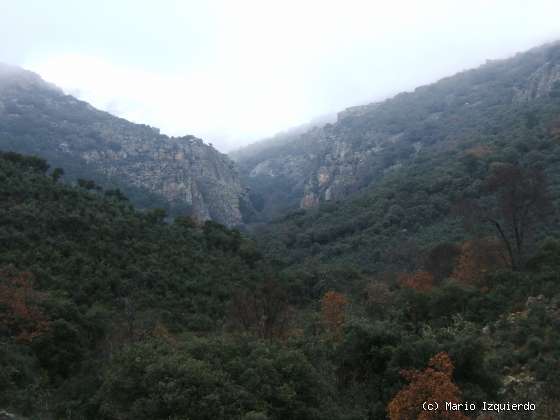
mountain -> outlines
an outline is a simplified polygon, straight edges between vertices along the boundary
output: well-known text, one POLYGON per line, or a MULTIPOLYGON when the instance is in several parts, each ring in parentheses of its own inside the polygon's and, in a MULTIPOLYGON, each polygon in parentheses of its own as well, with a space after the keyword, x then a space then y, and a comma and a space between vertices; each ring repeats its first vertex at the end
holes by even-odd
POLYGON ((165 207, 172 214, 190 214, 201 220, 213 220, 231 227, 242 223, 242 211, 246 206, 245 192, 233 163, 230 159, 194 136, 170 137, 160 134, 157 129, 144 125, 135 124, 96 109, 88 104, 62 92, 59 88, 43 81, 38 75, 19 68, 1 64, 0 69, 0 150, 4 150, 37 155, 49 160, 51 165, 65 167, 66 179, 91 178, 106 187, 120 188, 140 207, 165 207))
POLYGON ((244 182, 250 187, 253 201, 261 212, 260 220, 269 220, 291 208, 312 208, 323 202, 333 202, 344 199, 380 181, 390 173, 404 169, 412 162, 423 157, 477 143, 484 144, 511 125, 525 120, 525 130, 544 122, 548 115, 538 115, 539 107, 551 101, 557 103, 560 95, 560 44, 555 42, 505 60, 490 61, 479 68, 462 72, 456 75, 381 102, 349 108, 339 113, 335 123, 316 127, 272 144, 266 142, 261 146, 237 152, 235 156, 244 182))
MULTIPOLYGON (((559 45, 549 45, 503 62, 491 63, 379 104, 349 109, 336 123, 285 136, 239 157, 245 178, 254 183, 249 197, 262 208, 253 220, 266 220, 284 208, 293 209, 269 222, 249 224, 248 235, 209 220, 201 224, 186 216, 167 220, 160 209, 137 211, 121 193, 81 180, 75 184, 58 182, 61 171, 41 158, 0 151, 0 415, 47 419, 143 420, 188 418, 194 420, 319 419, 397 419, 422 417, 422 401, 467 401, 469 407, 452 413, 454 418, 484 418, 483 402, 501 402, 498 418, 508 418, 512 401, 527 402, 523 409, 536 419, 557 419, 560 405, 560 239, 560 93, 558 89, 559 45), (266 159, 262 174, 250 172, 266 159), (308 191, 316 197, 305 203, 308 191)), ((9 105, 28 117, 17 138, 23 145, 52 145, 65 119, 48 117, 54 106, 41 106, 42 112, 23 112, 36 103, 25 100, 9 105)), ((85 135, 71 137, 83 126, 75 121, 66 141, 80 145, 85 135)), ((73 166, 67 172, 88 170, 86 149, 83 167, 73 166)), ((76 154, 67 153, 67 163, 72 165, 76 154)))
MULTIPOLYGON (((534 241, 558 233, 560 197, 560 43, 555 43, 534 49, 506 60, 492 61, 479 68, 467 71, 382 102, 348 109, 340 113, 336 123, 313 129, 283 143, 277 144, 238 161, 243 181, 249 186, 251 198, 260 212, 254 225, 254 231, 263 251, 293 267, 300 265, 317 272, 324 263, 330 267, 343 265, 342 273, 354 270, 378 273, 386 270, 423 269, 424 258, 441 243, 460 243, 472 237, 473 233, 466 231, 458 209, 465 200, 493 201, 486 186, 498 167, 509 166, 525 171, 542 171, 555 212, 553 218, 531 236, 534 241)), ((480 234, 494 236, 493 226, 485 225, 480 234)))

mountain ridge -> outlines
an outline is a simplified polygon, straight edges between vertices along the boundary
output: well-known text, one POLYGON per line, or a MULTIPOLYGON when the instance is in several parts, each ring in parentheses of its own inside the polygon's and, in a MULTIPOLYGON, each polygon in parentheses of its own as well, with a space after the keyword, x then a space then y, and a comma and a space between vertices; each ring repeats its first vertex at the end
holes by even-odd
POLYGON ((459 143, 469 139, 491 134, 492 128, 481 124, 470 126, 469 120, 482 120, 481 111, 493 113, 526 107, 560 90, 560 42, 552 42, 506 59, 488 61, 480 67, 464 71, 382 101, 348 108, 338 113, 336 122, 301 133, 251 154, 237 159, 242 179, 252 191, 252 196, 262 203, 261 221, 269 220, 290 209, 315 207, 322 202, 342 200, 383 178, 386 173, 398 169, 414 159, 422 148, 434 150, 442 144, 459 143))
POLYGON ((247 208, 245 194, 232 160, 194 136, 170 137, 161 134, 157 128, 133 123, 104 111, 98 110, 86 102, 64 94, 62 90, 44 80, 36 74, 11 65, 0 65, 0 149, 41 156, 54 165, 64 167, 67 179, 91 178, 102 185, 123 189, 139 207, 166 207, 171 214, 189 214, 200 220, 214 220, 230 227, 243 223, 242 209, 247 208))
MULTIPOLYGON (((242 177, 249 187, 252 201, 260 203, 260 212, 252 227, 261 249, 268 255, 302 271, 328 271, 337 266, 343 272, 354 270, 377 274, 390 270, 421 269, 422 255, 429 254, 437 241, 457 244, 473 236, 466 230, 457 211, 463 201, 471 199, 489 200, 483 187, 497 167, 506 166, 544 172, 554 208, 560 204, 560 43, 554 43, 516 55, 510 59, 490 62, 484 66, 446 78, 433 85, 418 88, 413 92, 403 93, 382 103, 362 107, 343 114, 337 123, 314 129, 299 137, 239 163, 242 177)), ((542 240, 548 235, 557 235, 558 211, 547 228, 534 233, 533 240, 542 240)), ((482 234, 492 236, 486 225, 482 234)))

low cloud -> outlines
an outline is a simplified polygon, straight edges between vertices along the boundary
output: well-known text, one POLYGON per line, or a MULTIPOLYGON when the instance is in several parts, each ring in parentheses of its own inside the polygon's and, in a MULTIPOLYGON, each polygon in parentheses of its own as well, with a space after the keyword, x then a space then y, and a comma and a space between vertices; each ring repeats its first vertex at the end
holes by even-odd
POLYGON ((560 36, 557 22, 560 6, 556 1, 487 0, 459 1, 450 0, 402 1, 306 1, 264 2, 255 0, 192 2, 164 0, 158 3, 127 0, 118 3, 101 0, 95 7, 70 6, 64 0, 52 0, 46 9, 40 2, 17 2, 7 5, 0 18, 0 27, 11 41, 0 47, 0 60, 11 61, 38 72, 46 79, 95 106, 136 122, 150 124, 171 135, 193 134, 215 144, 218 149, 226 151, 343 108, 383 98, 482 63, 487 59, 505 57, 560 36))

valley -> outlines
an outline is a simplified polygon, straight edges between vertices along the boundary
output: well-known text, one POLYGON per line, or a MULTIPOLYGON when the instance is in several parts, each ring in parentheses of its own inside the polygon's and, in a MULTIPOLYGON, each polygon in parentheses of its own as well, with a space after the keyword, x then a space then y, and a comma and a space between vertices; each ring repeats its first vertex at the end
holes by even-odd
POLYGON ((426 417, 421 403, 429 401, 456 408, 444 415, 452 419, 557 419, 560 413, 560 386, 555 372, 560 365, 560 70, 560 43, 552 43, 445 78, 386 100, 342 110, 335 121, 320 121, 225 155, 195 136, 168 137, 154 128, 117 118, 69 95, 29 71, 0 65, 0 407, 19 419, 228 419, 251 420, 279 419, 402 420, 444 417, 440 411, 426 417), (499 407, 518 402, 534 404, 531 414, 474 410, 491 401, 499 407))

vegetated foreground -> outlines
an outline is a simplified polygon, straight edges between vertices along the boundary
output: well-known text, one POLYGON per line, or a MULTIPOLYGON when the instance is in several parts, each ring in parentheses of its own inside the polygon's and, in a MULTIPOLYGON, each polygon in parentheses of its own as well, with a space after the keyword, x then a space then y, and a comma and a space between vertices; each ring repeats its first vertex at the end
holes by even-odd
MULTIPOLYGON (((300 145, 311 159, 293 160, 291 154, 302 155, 295 142, 257 150, 257 155, 240 163, 246 179, 253 173, 250 236, 209 221, 202 223, 184 216, 169 221, 164 210, 136 210, 119 189, 105 189, 92 180, 78 179, 79 171, 50 168, 44 159, 7 152, 0 152, 0 409, 33 419, 375 419, 560 418, 560 220, 560 79, 560 45, 553 44, 503 62, 493 63, 379 104, 351 109, 335 124, 312 132, 300 145), (483 402, 534 403, 535 412, 482 413, 483 402), (290 181, 277 168, 296 168, 299 161, 303 181, 285 188, 290 181), (457 411, 422 411, 426 401, 463 407, 457 411), (300 200, 306 209, 282 213, 300 200)), ((37 116, 19 101, 5 116, 6 144, 41 145, 41 131, 27 133, 20 116, 37 116)), ((46 138, 55 145, 59 131, 56 122, 46 138)), ((63 160, 78 165, 69 154, 63 160)))
MULTIPOLYGON (((166 419, 171 418, 208 419, 418 418, 423 400, 482 401, 535 401, 539 418, 558 418, 560 388, 555 373, 560 364, 560 335, 555 327, 560 321, 560 241, 546 240, 539 249, 517 243, 515 228, 523 228, 523 236, 530 239, 543 215, 550 214, 549 190, 542 173, 505 165, 495 168, 486 180, 488 195, 476 203, 477 220, 492 222, 483 239, 474 236, 460 243, 437 243, 425 254, 421 269, 370 273, 329 269, 305 273, 305 268, 292 269, 259 254, 253 241, 210 221, 202 225, 182 217, 167 225, 158 210, 141 213, 133 209, 119 191, 106 191, 85 181, 74 187, 58 183, 59 170, 50 171, 44 160, 5 152, 0 157, 0 257, 1 383, 0 404, 11 411, 40 418, 166 419), (519 227, 511 221, 514 216, 524 218, 519 227)), ((455 411, 453 419, 466 415, 455 411)))

